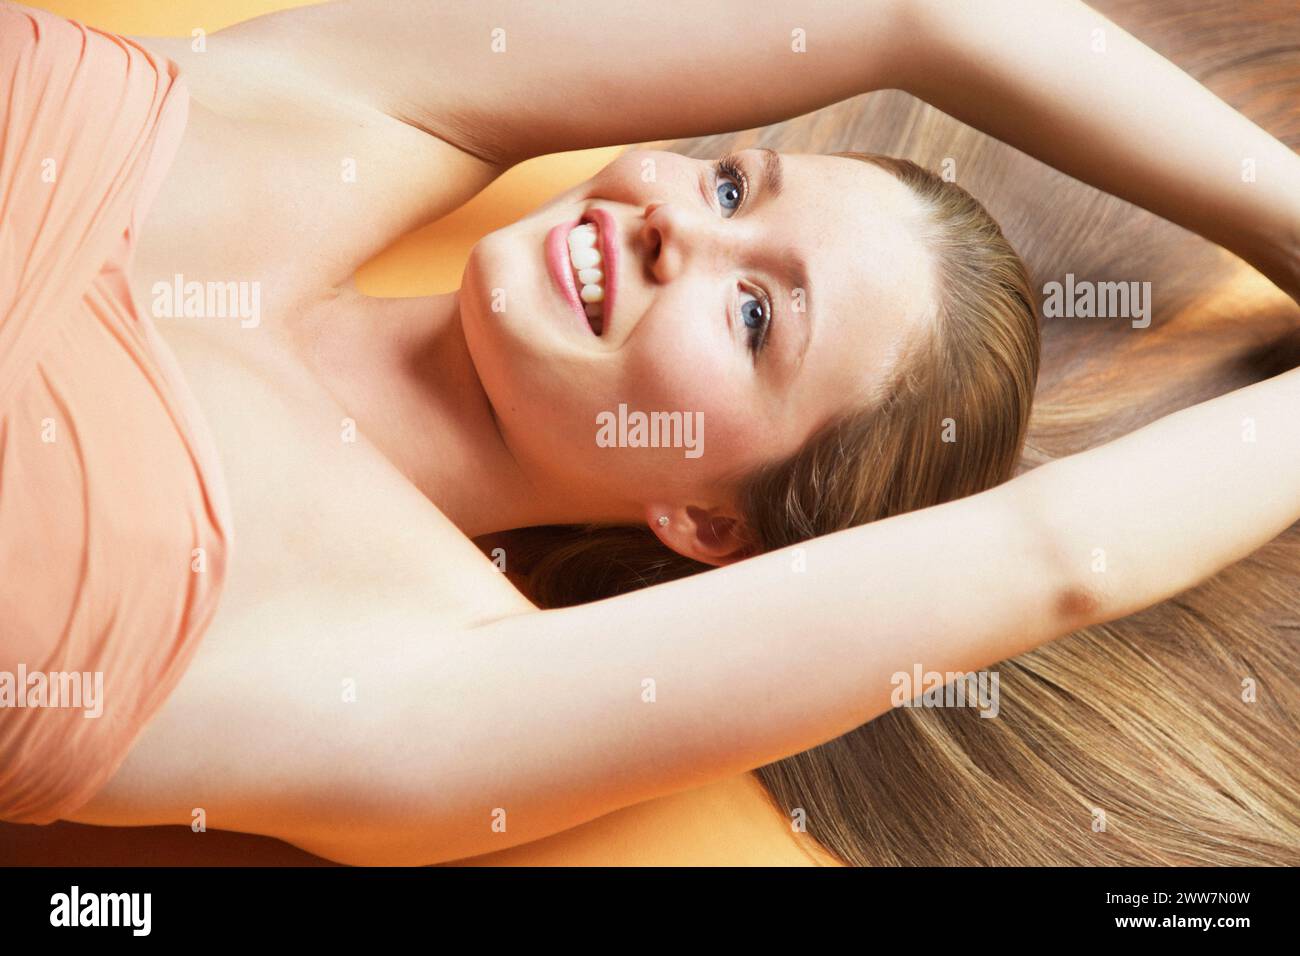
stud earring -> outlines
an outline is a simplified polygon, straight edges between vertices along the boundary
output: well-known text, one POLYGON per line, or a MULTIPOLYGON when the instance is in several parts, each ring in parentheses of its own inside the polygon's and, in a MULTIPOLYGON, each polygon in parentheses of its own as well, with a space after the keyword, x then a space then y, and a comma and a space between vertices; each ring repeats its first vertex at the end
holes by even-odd
POLYGON ((669 517, 666 515, 662 515, 658 517, 658 524, 662 527, 666 527, 669 522, 669 517))

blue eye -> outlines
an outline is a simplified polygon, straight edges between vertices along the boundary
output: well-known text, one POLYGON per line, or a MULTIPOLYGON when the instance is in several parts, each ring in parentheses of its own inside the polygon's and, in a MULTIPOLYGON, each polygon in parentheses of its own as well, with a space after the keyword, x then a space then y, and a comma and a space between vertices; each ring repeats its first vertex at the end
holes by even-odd
POLYGON ((747 196, 748 186, 743 170, 732 157, 728 156, 718 161, 714 167, 715 176, 722 180, 716 187, 716 194, 719 205, 724 213, 724 218, 730 218, 730 214, 739 209, 747 196))
POLYGON ((749 298, 742 303, 740 311, 742 320, 749 331, 749 348, 756 357, 766 342, 768 330, 770 326, 771 312, 765 301, 746 293, 749 298))
POLYGON ((717 191, 719 202, 723 209, 730 210, 734 210, 739 208, 740 200, 742 195, 739 186, 734 183, 725 181, 719 184, 717 191))

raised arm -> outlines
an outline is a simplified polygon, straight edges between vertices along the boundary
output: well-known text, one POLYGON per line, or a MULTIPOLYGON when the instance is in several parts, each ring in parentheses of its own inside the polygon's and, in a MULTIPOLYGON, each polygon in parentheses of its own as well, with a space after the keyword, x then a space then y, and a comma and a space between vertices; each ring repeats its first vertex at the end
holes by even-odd
POLYGON ((321 792, 354 790, 380 825, 310 834, 279 834, 324 855, 359 863, 425 863, 468 856, 543 837, 628 805, 732 775, 818 745, 887 711, 897 672, 975 672, 1087 625, 1129 614, 1181 592, 1248 554, 1300 519, 1299 369, 1172 415, 1098 448, 1048 464, 982 494, 856 528, 698 576, 588 605, 514 616, 481 625, 444 652, 414 644, 393 681, 391 726, 378 722, 360 760, 331 760, 321 792), (505 833, 491 830, 494 811, 504 812, 505 833))
POLYGON ((275 51, 278 59, 312 76, 336 96, 367 101, 373 108, 430 132, 474 154, 504 164, 555 151, 700 135, 774 123, 889 84, 904 0, 858 0, 848 3, 751 2, 747 0, 607 0, 596 5, 545 0, 336 0, 330 3, 288 10, 236 25, 222 35, 275 51))
MULTIPOLYGON (((1193 78, 1079 0, 910 0, 901 8, 910 27, 899 31, 904 55, 894 58, 894 84, 950 114, 1093 186, 1130 201, 1199 234, 1241 256, 1300 302, 1300 156, 1216 97, 1193 78)), ((1292 28, 1300 31, 1300 11, 1295 12, 1292 28)))
POLYGON ((1123 197, 1231 249, 1300 300, 1300 157, 1166 60, 1079 0, 864 0, 849 2, 714 0, 609 0, 596 6, 521 0, 343 0, 252 20, 224 32, 266 50, 311 76, 322 93, 357 100, 501 166, 535 155, 570 149, 708 134, 777 122, 870 90, 898 87, 1094 186, 1123 197))

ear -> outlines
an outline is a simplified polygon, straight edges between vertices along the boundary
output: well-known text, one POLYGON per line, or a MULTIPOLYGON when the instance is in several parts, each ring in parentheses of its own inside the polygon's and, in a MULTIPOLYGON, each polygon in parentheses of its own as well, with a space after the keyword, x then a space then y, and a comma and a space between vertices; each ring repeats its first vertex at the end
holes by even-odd
POLYGON ((645 516, 648 526, 666 546, 685 557, 716 566, 725 565, 750 555, 752 546, 743 523, 733 512, 723 508, 708 508, 691 505, 678 506, 650 503, 646 508, 645 516))

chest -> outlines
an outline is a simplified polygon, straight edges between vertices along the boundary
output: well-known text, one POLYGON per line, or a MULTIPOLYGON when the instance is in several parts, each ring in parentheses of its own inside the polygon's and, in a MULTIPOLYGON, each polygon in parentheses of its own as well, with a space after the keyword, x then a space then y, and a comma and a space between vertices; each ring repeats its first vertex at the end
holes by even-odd
POLYGON ((360 633, 374 621, 400 616, 428 624, 429 631, 455 631, 480 619, 529 607, 513 586, 471 542, 378 451, 319 383, 285 351, 249 341, 161 320, 156 323, 173 352, 200 407, 218 453, 231 514, 233 544, 220 609, 204 640, 204 655, 247 659, 240 648, 261 647, 272 637, 286 653, 311 654, 323 634, 347 634, 341 615, 355 621, 360 633))
MULTIPOLYGON (((150 313, 197 399, 219 454, 233 521, 234 546, 220 613, 204 643, 260 638, 256 608, 292 603, 297 631, 311 635, 314 615, 343 603, 362 615, 368 607, 401 603, 426 608, 437 623, 463 623, 523 600, 482 554, 378 451, 303 363, 294 341, 308 311, 319 308, 365 259, 418 222, 461 203, 490 179, 453 148, 383 117, 363 115, 343 119, 304 108, 288 111, 294 92, 272 76, 256 82, 206 75, 198 61, 181 65, 192 95, 183 141, 139 234, 128 279, 139 308, 150 313), (392 184, 419 163, 400 191, 392 184)), ((184 49, 161 51, 183 60, 184 49)))

